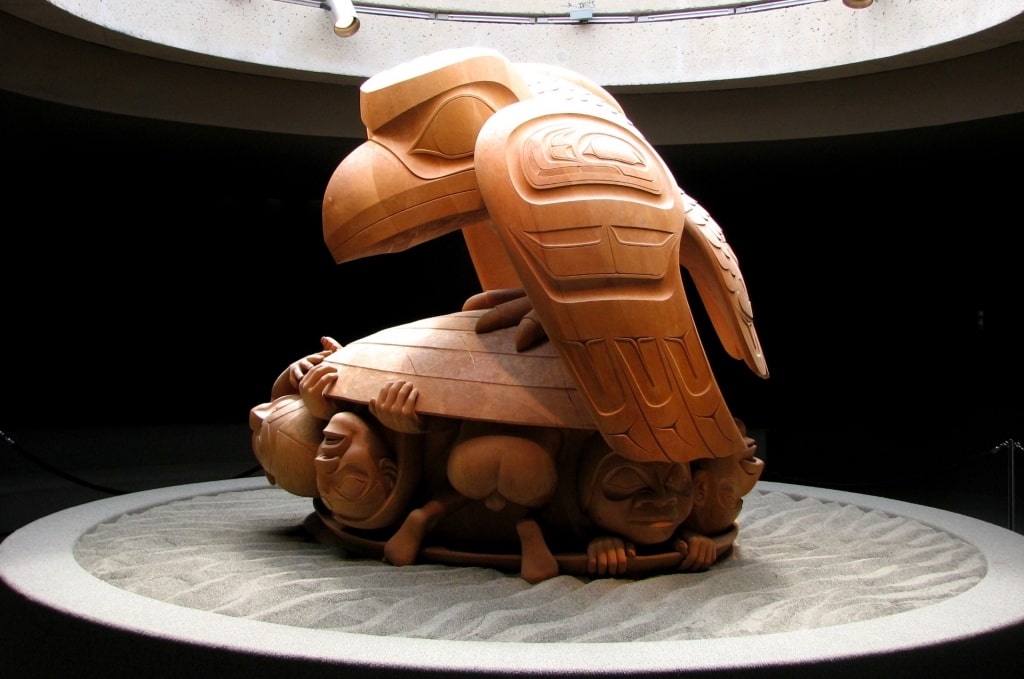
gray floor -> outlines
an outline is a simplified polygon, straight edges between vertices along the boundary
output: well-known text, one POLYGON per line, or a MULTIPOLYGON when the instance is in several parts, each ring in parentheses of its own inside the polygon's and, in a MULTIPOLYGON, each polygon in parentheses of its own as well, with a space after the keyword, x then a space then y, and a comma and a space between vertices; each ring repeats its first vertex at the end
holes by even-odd
POLYGON ((58 511, 118 494, 191 483, 261 475, 251 451, 247 425, 215 425, 35 430, 6 434, 13 442, 0 440, 0 538, 29 523, 58 511))

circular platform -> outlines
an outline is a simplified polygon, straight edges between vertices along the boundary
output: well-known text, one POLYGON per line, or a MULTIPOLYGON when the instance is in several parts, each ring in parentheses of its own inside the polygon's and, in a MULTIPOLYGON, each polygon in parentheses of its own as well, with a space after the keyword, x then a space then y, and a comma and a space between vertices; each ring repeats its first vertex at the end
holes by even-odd
POLYGON ((763 482, 748 496, 735 558, 706 573, 661 576, 634 582, 563 577, 531 587, 512 575, 481 569, 426 565, 400 568, 348 558, 300 533, 311 502, 271 487, 261 478, 178 486, 117 497, 58 512, 18 530, 0 544, 5 639, 14 656, 4 666, 33 669, 37 676, 266 676, 287 672, 289 676, 462 677, 669 676, 812 676, 827 668, 830 677, 901 671, 935 677, 983 671, 986 677, 1014 675, 1014 656, 1024 638, 1024 536, 981 521, 940 510, 858 494, 763 482), (426 611, 417 622, 416 606, 426 611))

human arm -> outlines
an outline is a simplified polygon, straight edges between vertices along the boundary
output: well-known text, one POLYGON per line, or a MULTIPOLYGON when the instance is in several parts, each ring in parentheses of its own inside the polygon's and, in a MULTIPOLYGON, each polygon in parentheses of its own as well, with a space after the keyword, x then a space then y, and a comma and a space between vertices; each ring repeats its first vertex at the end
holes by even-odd
POLYGON ((326 392, 337 379, 337 367, 329 363, 316 363, 301 378, 299 382, 299 394, 310 415, 318 419, 328 421, 338 410, 338 403, 327 397, 326 392))
POLYGON ((635 546, 616 536, 608 536, 595 537, 587 545, 587 570, 590 575, 603 576, 614 576, 626 574, 629 559, 636 556, 635 546))
POLYGON ((426 429, 423 419, 415 410, 415 405, 419 395, 418 389, 409 381, 398 379, 389 382, 382 386, 376 398, 371 399, 369 406, 370 412, 386 427, 402 433, 413 434, 425 433, 426 429))
POLYGON ((706 536, 691 531, 683 530, 676 539, 675 546, 683 558, 677 569, 686 572, 695 572, 705 570, 714 564, 718 555, 718 547, 714 540, 706 536))
POLYGON ((271 401, 283 395, 300 393, 300 383, 304 375, 310 371, 313 367, 322 363, 325 358, 343 347, 340 343, 328 336, 323 336, 321 340, 322 350, 304 357, 290 364, 276 379, 271 391, 271 401))

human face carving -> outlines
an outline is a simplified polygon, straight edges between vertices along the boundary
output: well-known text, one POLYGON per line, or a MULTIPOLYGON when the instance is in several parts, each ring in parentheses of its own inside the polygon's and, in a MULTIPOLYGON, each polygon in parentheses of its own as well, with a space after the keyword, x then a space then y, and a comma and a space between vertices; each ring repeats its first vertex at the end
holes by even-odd
POLYGON ((636 544, 656 544, 670 539, 692 509, 692 481, 688 465, 669 462, 634 462, 616 454, 608 454, 598 465, 593 477, 593 485, 587 512, 596 525, 636 544))
POLYGON ((372 516, 383 507, 394 489, 397 473, 397 465, 383 439, 360 418, 349 412, 342 412, 334 415, 323 430, 323 437, 315 461, 318 491, 321 500, 340 521, 362 521, 372 516))
POLYGON ((752 453, 710 460, 701 460, 694 463, 694 506, 690 516, 686 521, 686 526, 705 535, 715 535, 730 528, 738 517, 743 506, 743 497, 750 492, 760 477, 765 463, 752 453))

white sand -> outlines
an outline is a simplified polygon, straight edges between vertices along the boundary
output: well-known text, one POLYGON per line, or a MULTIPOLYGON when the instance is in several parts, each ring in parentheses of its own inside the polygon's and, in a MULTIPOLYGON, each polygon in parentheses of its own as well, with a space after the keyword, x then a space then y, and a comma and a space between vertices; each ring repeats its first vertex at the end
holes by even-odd
POLYGON ((422 565, 398 568, 373 560, 347 558, 335 548, 306 540, 300 525, 312 511, 312 502, 272 487, 187 498, 121 516, 82 535, 75 546, 75 557, 85 570, 119 588, 160 601, 225 615, 306 628, 424 639, 542 642, 602 642, 712 639, 811 629, 877 618, 928 606, 969 590, 986 575, 986 562, 982 553, 962 539, 913 519, 851 505, 756 488, 746 497, 735 554, 705 573, 661 575, 640 580, 557 578, 532 586, 514 575, 483 568, 422 565))

